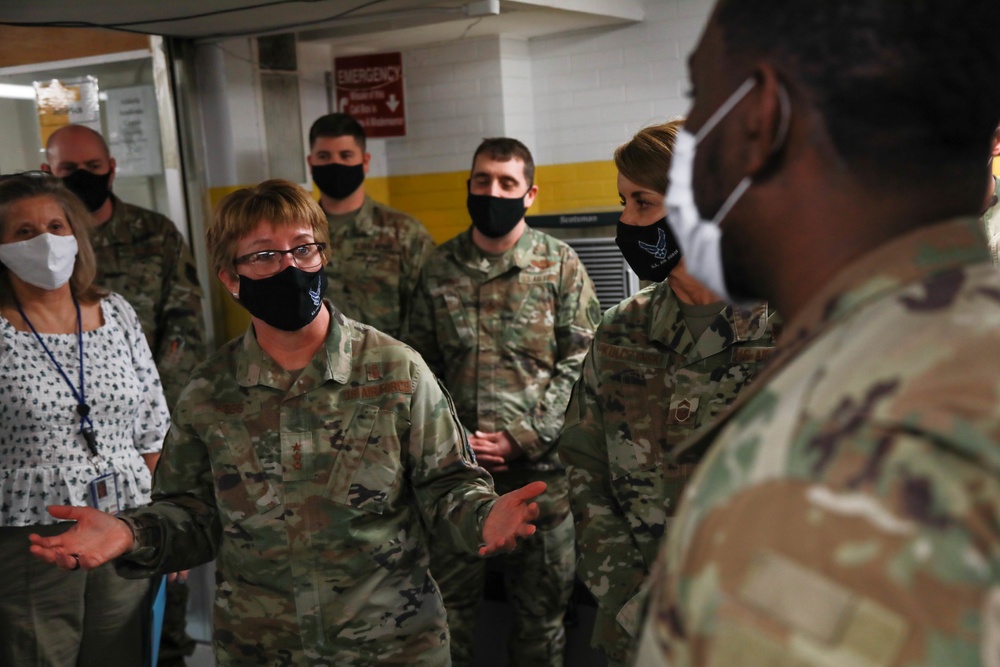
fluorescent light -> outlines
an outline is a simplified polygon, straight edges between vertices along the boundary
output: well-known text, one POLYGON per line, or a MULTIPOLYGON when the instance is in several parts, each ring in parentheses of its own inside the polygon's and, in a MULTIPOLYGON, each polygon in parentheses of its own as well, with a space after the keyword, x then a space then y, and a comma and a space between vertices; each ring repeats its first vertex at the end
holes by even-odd
POLYGON ((20 85, 0 83, 0 98, 35 100, 35 92, 33 86, 27 85, 20 85))

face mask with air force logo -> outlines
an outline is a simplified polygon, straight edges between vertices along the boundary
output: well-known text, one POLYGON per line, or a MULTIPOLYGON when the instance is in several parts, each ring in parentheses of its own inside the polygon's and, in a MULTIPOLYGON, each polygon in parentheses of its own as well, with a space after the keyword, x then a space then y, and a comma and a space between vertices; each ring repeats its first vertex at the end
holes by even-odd
POLYGON ((280 272, 267 278, 255 279, 245 276, 239 276, 239 301, 252 315, 273 327, 285 331, 296 331, 311 323, 316 317, 322 307, 322 298, 327 286, 327 279, 325 271, 321 266, 316 272, 306 272, 294 266, 289 266, 280 272))

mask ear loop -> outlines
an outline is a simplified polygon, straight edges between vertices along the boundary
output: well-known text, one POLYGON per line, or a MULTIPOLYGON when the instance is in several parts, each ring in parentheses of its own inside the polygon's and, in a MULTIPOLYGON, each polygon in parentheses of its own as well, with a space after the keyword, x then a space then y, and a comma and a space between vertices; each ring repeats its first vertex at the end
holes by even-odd
POLYGON ((714 129, 717 124, 758 84, 753 77, 748 77, 730 96, 709 118, 700 129, 695 136, 695 143, 700 143, 703 138, 714 129))
POLYGON ((771 157, 782 149, 787 138, 790 127, 791 113, 791 104, 790 97, 785 86, 779 82, 778 94, 779 102, 779 106, 781 113, 781 118, 776 136, 770 152, 771 157))
MULTIPOLYGON (((769 157, 774 156, 783 146, 788 134, 790 126, 791 108, 790 97, 783 84, 779 84, 778 93, 781 117, 775 139, 769 152, 769 157)), ((753 176, 746 176, 740 182, 720 208, 712 220, 717 227, 752 184, 753 176)))

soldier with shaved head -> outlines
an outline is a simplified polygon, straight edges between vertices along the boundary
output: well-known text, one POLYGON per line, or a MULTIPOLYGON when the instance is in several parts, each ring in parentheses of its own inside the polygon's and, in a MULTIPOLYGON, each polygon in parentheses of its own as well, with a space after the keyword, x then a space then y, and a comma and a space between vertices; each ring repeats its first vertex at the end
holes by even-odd
POLYGON ((205 355, 201 301, 202 293, 191 252, 174 223, 161 214, 124 202, 113 194, 116 164, 103 137, 92 129, 81 125, 68 125, 52 133, 46 145, 47 163, 41 167, 59 177, 84 203, 97 224, 90 234, 98 265, 97 283, 124 296, 137 312, 158 366, 169 406, 173 406, 190 372, 205 355))

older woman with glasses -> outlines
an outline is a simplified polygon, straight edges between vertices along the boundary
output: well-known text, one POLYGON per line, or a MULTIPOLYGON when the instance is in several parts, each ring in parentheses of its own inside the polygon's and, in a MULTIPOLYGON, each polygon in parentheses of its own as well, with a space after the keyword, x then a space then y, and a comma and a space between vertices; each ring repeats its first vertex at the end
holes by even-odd
POLYGON ((348 319, 322 298, 326 287, 325 258, 329 227, 321 209, 300 186, 276 179, 229 195, 220 205, 208 235, 209 252, 222 284, 252 316, 251 327, 196 370, 178 402, 173 427, 156 477, 152 505, 117 518, 80 508, 49 508, 54 515, 78 520, 75 530, 55 538, 32 537, 34 554, 61 567, 95 567, 119 556, 119 571, 130 577, 186 569, 216 557, 218 570, 214 640, 218 665, 444 665, 449 661, 448 633, 440 594, 428 571, 427 537, 431 532, 472 553, 489 554, 533 533, 537 505, 528 501, 545 489, 540 482, 497 498, 487 472, 476 466, 449 399, 415 351, 370 327, 348 319))
POLYGON ((65 570, 55 570, 31 558, 27 548, 29 533, 50 537, 64 532, 70 524, 46 513, 45 506, 55 503, 112 513, 149 502, 151 477, 169 421, 157 371, 136 315, 124 298, 91 285, 96 270, 87 231, 91 219, 80 201, 55 178, 38 171, 0 178, 0 563, 0 665, 142 664, 147 581, 128 581, 117 576, 112 566, 81 570, 76 557, 68 554, 65 570))

